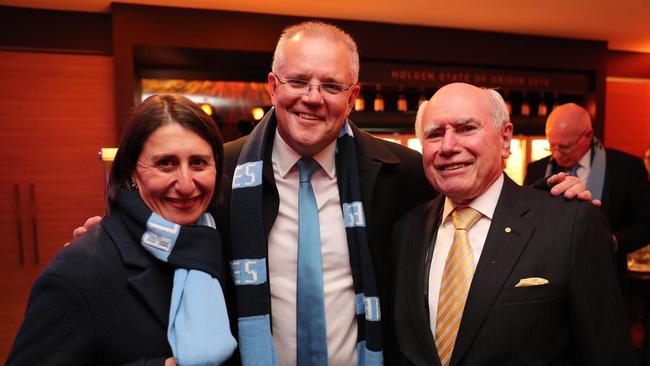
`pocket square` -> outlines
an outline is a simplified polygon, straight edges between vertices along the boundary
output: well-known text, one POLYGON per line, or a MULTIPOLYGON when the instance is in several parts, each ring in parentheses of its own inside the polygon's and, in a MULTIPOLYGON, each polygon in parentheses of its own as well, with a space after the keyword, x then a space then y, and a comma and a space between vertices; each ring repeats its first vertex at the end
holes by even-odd
POLYGON ((529 277, 531 278, 526 278, 522 279, 517 283, 515 287, 524 287, 537 286, 547 284, 550 282, 547 279, 538 277, 529 277))

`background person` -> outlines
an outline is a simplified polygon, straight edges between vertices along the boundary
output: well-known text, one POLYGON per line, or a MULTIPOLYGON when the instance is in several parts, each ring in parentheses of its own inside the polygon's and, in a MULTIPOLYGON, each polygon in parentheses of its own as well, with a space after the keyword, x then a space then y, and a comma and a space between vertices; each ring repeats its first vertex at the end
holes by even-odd
POLYGON ((125 129, 109 177, 109 214, 85 235, 64 248, 49 264, 34 284, 23 324, 15 340, 7 365, 174 365, 172 355, 183 365, 220 364, 228 359, 237 345, 231 333, 221 284, 227 283, 220 237, 208 208, 214 204, 220 188, 223 153, 220 134, 213 122, 198 106, 183 96, 151 96, 135 109, 125 129))
POLYGON ((422 142, 424 171, 431 185, 442 195, 414 209, 397 224, 394 235, 397 251, 395 323, 403 365, 634 365, 635 361, 627 331, 627 322, 620 293, 617 288, 610 255, 611 237, 598 210, 590 204, 553 198, 541 192, 518 186, 503 173, 513 131, 504 101, 498 92, 460 83, 443 86, 430 100, 421 106, 417 116, 416 131, 422 142))
POLYGON ((550 144, 551 156, 529 163, 524 184, 529 184, 539 179, 561 171, 574 171, 596 198, 602 201, 601 209, 608 221, 615 240, 617 269, 621 285, 625 290, 626 266, 626 255, 650 242, 650 186, 641 159, 617 150, 605 148, 594 135, 589 114, 584 108, 572 103, 557 106, 548 117, 546 125, 546 137, 550 144))

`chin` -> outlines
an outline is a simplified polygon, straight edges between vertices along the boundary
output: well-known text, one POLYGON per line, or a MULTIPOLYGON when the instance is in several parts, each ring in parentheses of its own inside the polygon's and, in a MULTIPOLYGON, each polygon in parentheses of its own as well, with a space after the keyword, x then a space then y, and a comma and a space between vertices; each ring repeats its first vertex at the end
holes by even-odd
POLYGON ((190 226, 195 224, 199 219, 201 215, 199 214, 194 214, 184 213, 182 214, 172 215, 171 214, 169 218, 165 217, 165 219, 180 225, 190 226))

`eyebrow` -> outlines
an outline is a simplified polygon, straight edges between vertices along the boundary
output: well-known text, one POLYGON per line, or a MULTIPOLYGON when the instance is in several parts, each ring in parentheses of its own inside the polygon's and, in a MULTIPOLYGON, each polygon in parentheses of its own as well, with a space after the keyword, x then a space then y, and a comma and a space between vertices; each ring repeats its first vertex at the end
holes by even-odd
MULTIPOLYGON (((473 122, 477 122, 479 121, 469 115, 468 117, 464 117, 457 120, 451 123, 452 126, 463 126, 473 122)), ((425 128, 423 132, 423 136, 429 136, 430 133, 442 127, 439 123, 434 123, 429 125, 425 128)))
MULTIPOLYGON (((176 158, 179 157, 175 154, 170 154, 165 153, 161 154, 156 154, 151 156, 151 158, 155 160, 162 159, 176 158)), ((213 154, 190 154, 190 158, 198 158, 211 159, 213 156, 213 154)))
MULTIPOLYGON (((284 79, 289 80, 302 80, 310 82, 312 78, 316 78, 314 76, 310 76, 306 74, 297 74, 294 76, 288 76, 284 79)), ((322 79, 316 79, 321 83, 334 83, 343 85, 347 85, 344 82, 340 81, 335 78, 329 76, 322 79)))

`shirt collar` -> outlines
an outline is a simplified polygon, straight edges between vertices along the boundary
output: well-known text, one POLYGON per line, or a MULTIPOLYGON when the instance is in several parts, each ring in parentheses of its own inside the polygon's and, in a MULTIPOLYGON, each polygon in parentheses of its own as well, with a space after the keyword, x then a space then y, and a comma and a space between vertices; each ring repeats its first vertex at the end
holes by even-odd
POLYGON ((591 157, 592 153, 590 148, 582 157, 578 162, 579 167, 582 167, 589 168, 591 164, 591 157))
MULTIPOLYGON (((491 220, 493 216, 504 182, 504 177, 502 173, 497 180, 482 194, 470 202, 467 206, 476 210, 486 217, 491 220)), ((446 197, 443 212, 443 223, 450 219, 450 215, 457 205, 451 201, 448 197, 446 197)))
MULTIPOLYGON (((283 179, 287 176, 298 160, 302 158, 299 154, 288 145, 276 129, 272 153, 272 162, 277 170, 277 172, 283 179)), ((336 140, 334 140, 313 157, 319 164, 331 180, 336 178, 335 160, 336 140)))

